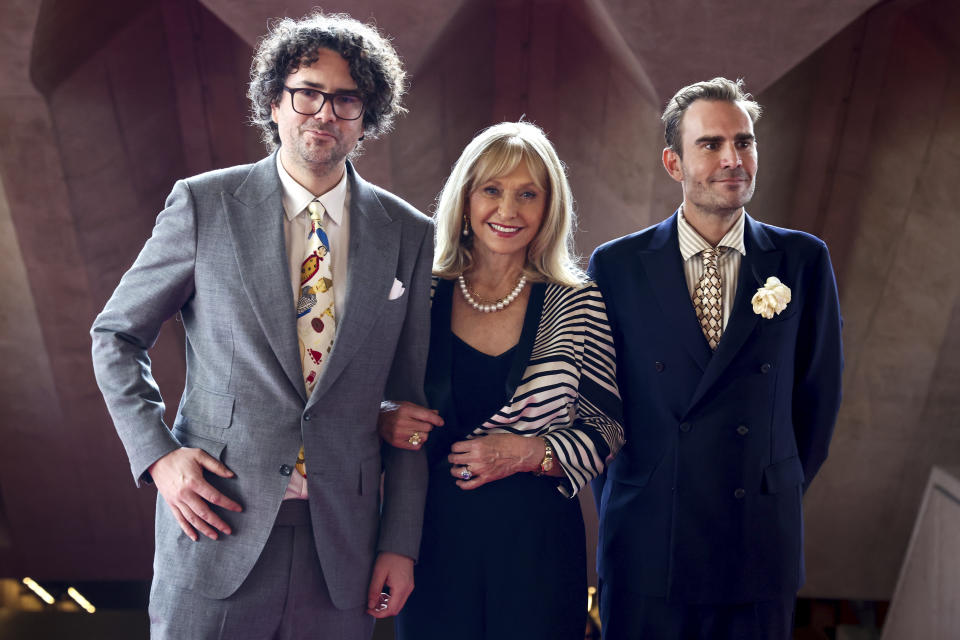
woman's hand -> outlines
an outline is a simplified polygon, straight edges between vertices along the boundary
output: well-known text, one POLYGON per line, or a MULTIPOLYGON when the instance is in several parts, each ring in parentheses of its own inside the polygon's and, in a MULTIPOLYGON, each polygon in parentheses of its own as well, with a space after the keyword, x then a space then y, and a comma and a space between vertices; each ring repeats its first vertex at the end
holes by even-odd
POLYGON ((527 437, 511 434, 493 434, 483 437, 460 441, 453 444, 448 460, 454 465, 451 469, 451 474, 458 479, 456 483, 461 489, 472 489, 519 472, 530 472, 539 470, 545 454, 545 441, 539 437, 527 437))
POLYGON ((385 442, 397 448, 412 450, 418 450, 427 439, 434 426, 441 426, 445 423, 435 410, 430 409, 405 401, 398 403, 387 401, 381 403, 380 413, 378 419, 378 433, 385 442))

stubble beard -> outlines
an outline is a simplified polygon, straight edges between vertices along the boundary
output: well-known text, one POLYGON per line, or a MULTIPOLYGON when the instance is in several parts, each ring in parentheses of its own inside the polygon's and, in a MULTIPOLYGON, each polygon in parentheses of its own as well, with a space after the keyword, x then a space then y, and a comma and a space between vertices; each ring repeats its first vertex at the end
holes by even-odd
POLYGON ((728 218, 736 214, 747 204, 751 201, 755 190, 755 177, 752 177, 746 190, 736 194, 724 193, 711 188, 712 183, 702 184, 693 184, 690 189, 685 189, 685 197, 688 193, 695 197, 689 199, 690 204, 695 205, 699 212, 707 215, 713 215, 723 218, 728 218))
POLYGON ((334 133, 335 139, 325 143, 316 140, 310 141, 304 132, 305 128, 299 132, 296 148, 298 158, 305 168, 315 175, 326 175, 340 167, 349 153, 349 149, 344 148, 342 139, 334 133))

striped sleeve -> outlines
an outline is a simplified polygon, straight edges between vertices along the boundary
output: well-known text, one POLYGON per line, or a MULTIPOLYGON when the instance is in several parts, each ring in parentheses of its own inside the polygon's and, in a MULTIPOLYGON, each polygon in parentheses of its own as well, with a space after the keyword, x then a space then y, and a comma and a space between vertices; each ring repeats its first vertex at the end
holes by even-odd
POLYGON ((624 441, 621 400, 616 382, 616 366, 614 345, 604 303, 599 289, 592 285, 578 290, 563 302, 561 309, 569 324, 567 329, 579 333, 583 340, 578 343, 579 380, 572 423, 549 431, 544 436, 553 447, 555 456, 566 476, 569 486, 561 485, 559 491, 571 498, 602 472, 606 463, 618 452, 624 441))
POLYGON ((615 354, 611 331, 600 291, 593 283, 578 288, 551 284, 547 286, 542 313, 532 353, 519 385, 509 403, 473 433, 478 436, 493 432, 510 433, 527 436, 542 436, 552 445, 555 460, 566 475, 558 487, 563 495, 573 498, 591 480, 602 472, 606 463, 623 445, 622 408, 616 381, 615 354))

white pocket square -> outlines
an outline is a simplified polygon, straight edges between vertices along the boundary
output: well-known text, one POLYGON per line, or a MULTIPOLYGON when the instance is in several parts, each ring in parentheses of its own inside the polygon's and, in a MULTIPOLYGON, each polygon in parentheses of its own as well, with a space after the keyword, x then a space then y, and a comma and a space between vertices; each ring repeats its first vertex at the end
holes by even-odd
POLYGON ((399 298, 404 294, 405 288, 402 283, 398 279, 394 279, 388 298, 390 300, 394 300, 399 298))

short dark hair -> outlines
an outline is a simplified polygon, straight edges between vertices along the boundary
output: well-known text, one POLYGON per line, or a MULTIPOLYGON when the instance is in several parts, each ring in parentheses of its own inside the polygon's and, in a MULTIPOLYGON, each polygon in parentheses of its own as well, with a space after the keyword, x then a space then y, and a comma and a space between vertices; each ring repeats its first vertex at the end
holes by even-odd
POLYGON ((698 82, 681 88, 667 103, 661 119, 665 126, 664 135, 666 145, 682 158, 681 124, 684 114, 691 104, 698 100, 723 101, 740 104, 746 111, 754 124, 762 116, 762 107, 744 89, 743 79, 738 78, 735 82, 723 77, 716 77, 711 80, 698 82))
POLYGON ((325 14, 317 10, 298 20, 284 18, 273 21, 267 34, 261 39, 253 58, 247 95, 251 103, 251 122, 261 128, 263 142, 272 150, 280 145, 278 129, 271 116, 271 107, 280 100, 287 77, 298 69, 316 62, 319 48, 326 48, 339 54, 348 62, 351 76, 356 83, 364 101, 363 127, 365 136, 373 138, 390 130, 396 117, 406 111, 401 102, 406 89, 406 75, 399 57, 387 38, 374 27, 360 22, 345 14, 325 14))

